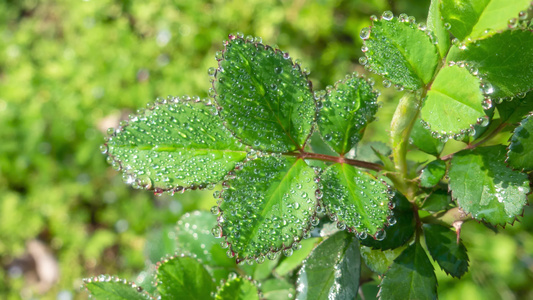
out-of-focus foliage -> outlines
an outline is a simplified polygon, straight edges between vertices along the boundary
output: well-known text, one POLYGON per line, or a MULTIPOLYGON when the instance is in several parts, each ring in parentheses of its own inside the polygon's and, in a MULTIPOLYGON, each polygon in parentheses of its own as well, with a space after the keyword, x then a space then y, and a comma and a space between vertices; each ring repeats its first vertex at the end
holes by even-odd
MULTIPOLYGON (((206 210, 215 204, 210 191, 155 197, 144 191, 134 191, 122 182, 121 176, 110 168, 99 151, 106 129, 115 126, 130 113, 159 96, 188 94, 204 97, 209 85, 206 69, 216 65, 213 54, 222 48, 221 42, 229 33, 238 31, 260 37, 266 42, 280 46, 312 71, 311 78, 317 88, 324 88, 354 71, 364 72, 356 62, 361 54, 360 29, 370 24, 369 16, 390 9, 396 14, 405 12, 420 19, 427 13, 429 1, 417 0, 388 1, 384 0, 304 0, 282 1, 267 0, 203 1, 177 0, 169 1, 97 0, 84 1, 48 0, 0 0, 0 299, 60 299, 85 298, 86 294, 78 293, 82 278, 104 273, 115 274, 134 281, 148 263, 146 254, 155 252, 146 238, 156 236, 159 229, 174 225, 183 213, 197 209, 206 210)), ((471 223, 463 229, 465 242, 470 250, 472 270, 461 283, 438 274, 442 299, 458 299, 525 298, 532 297, 529 284, 533 278, 533 214, 529 208, 521 224, 496 236, 487 235, 486 228, 471 223)), ((374 126, 368 129, 364 139, 375 133, 373 140, 387 141, 387 133, 382 129, 389 125, 392 106, 386 102, 396 94, 388 89, 380 99, 385 103, 374 126)), ((374 291, 362 285, 365 293, 374 291)))

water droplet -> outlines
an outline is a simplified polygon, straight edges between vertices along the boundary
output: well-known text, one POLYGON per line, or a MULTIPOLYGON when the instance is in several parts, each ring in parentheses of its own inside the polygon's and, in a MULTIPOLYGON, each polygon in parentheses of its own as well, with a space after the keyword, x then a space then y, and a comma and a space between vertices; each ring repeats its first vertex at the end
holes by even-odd
POLYGON ((384 11, 382 15, 382 17, 383 19, 388 21, 392 20, 394 16, 392 12, 390 11, 384 11))
POLYGON ((376 233, 375 238, 378 241, 382 241, 384 240, 386 236, 386 232, 383 230, 381 230, 376 233))
POLYGON ((360 34, 361 39, 366 40, 370 37, 370 28, 366 27, 361 29, 360 34))
POLYGON ((451 24, 449 23, 445 23, 444 26, 446 30, 450 30, 451 28, 451 24))
POLYGON ((383 83, 382 81, 384 87, 387 88, 389 88, 391 85, 392 84, 391 81, 385 79, 384 81, 383 79, 383 83))

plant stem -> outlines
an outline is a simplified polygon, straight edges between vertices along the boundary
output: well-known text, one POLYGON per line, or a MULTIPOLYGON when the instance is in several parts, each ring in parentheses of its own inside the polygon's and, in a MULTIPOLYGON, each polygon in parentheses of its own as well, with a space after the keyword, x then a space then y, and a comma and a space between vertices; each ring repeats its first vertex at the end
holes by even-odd
POLYGON ((302 151, 298 152, 285 153, 284 155, 293 156, 304 159, 313 159, 317 160, 333 162, 338 163, 344 163, 358 167, 364 168, 376 171, 382 171, 384 166, 374 163, 357 160, 352 159, 348 159, 344 157, 327 155, 302 151))
POLYGON ((393 156, 396 172, 389 175, 389 177, 394 183, 397 189, 408 198, 411 202, 414 201, 414 196, 416 189, 416 185, 409 181, 408 170, 406 156, 409 138, 420 109, 420 103, 423 96, 412 93, 406 93, 400 100, 392 119, 391 126, 391 141, 393 152, 393 156))

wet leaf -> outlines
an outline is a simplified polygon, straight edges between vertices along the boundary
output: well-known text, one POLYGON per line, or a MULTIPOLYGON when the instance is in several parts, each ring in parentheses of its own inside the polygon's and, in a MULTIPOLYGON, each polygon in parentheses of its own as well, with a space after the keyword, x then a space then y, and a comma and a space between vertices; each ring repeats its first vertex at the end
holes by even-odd
POLYGON ((424 201, 421 207, 423 210, 435 212, 446 210, 450 207, 451 201, 450 195, 449 195, 448 191, 442 190, 439 189, 431 193, 424 201))
POLYGON ((213 85, 216 91, 215 101, 221 107, 220 114, 223 118, 227 127, 246 144, 251 146, 255 149, 279 152, 286 152, 302 148, 311 132, 312 124, 315 117, 315 105, 309 82, 299 66, 294 64, 290 58, 281 51, 259 43, 247 41, 241 38, 231 38, 226 46, 216 74, 216 80, 213 85))
POLYGON ((284 258, 275 269, 275 273, 279 276, 285 276, 285 275, 299 267, 302 263, 308 256, 315 247, 319 240, 321 239, 317 238, 309 238, 301 241, 301 249, 295 252, 289 257, 284 258))
POLYGON ((464 50, 454 47, 450 52, 448 60, 457 61, 467 61, 471 66, 469 67, 478 71, 486 82, 490 85, 484 89, 486 94, 490 97, 495 99, 500 98, 513 97, 521 93, 524 94, 533 89, 533 50, 533 31, 527 30, 514 30, 498 33, 484 39, 466 44, 464 50))
POLYGON ((306 164, 304 160, 288 157, 264 156, 256 160, 248 161, 241 170, 236 171, 236 176, 225 183, 227 187, 222 194, 223 201, 220 206, 221 214, 219 218, 220 233, 225 237, 236 257, 237 261, 247 259, 264 258, 268 254, 276 257, 274 253, 285 249, 287 254, 292 252, 292 247, 298 247, 298 243, 310 226, 311 218, 315 215, 316 203, 315 192, 316 188, 314 170, 306 164))
POLYGON ((527 175, 508 168, 504 162, 506 149, 503 145, 492 146, 461 151, 453 156, 449 172, 450 181, 449 186, 453 197, 457 202, 460 208, 477 220, 484 220, 495 225, 504 225, 508 223, 513 223, 517 216, 522 213, 530 189, 527 175))
POLYGON ((515 0, 511 1, 505 0, 465 0, 461 1, 453 0, 441 0, 441 12, 445 22, 449 24, 451 33, 460 40, 464 40, 468 38, 475 39, 489 35, 491 33, 485 33, 486 30, 500 30, 508 28, 509 19, 517 18, 520 11, 526 11, 530 5, 531 0, 515 0))
POLYGON ((409 22, 408 19, 402 21, 395 17, 389 12, 385 12, 380 20, 374 21, 370 29, 364 28, 361 32, 361 36, 364 41, 364 47, 368 49, 365 53, 367 61, 365 65, 374 72, 383 76, 392 83, 403 87, 409 90, 416 90, 430 82, 436 69, 439 57, 437 48, 426 33, 418 28, 417 24, 409 22))
POLYGON ((516 98, 511 101, 504 101, 496 105, 497 108, 500 115, 500 119, 505 122, 511 124, 519 123, 523 119, 530 113, 533 112, 533 93, 529 93, 524 97, 520 98, 516 98))
POLYGON ((421 172, 420 177, 420 186, 430 188, 438 184, 444 176, 446 172, 446 163, 443 161, 438 159, 431 162, 424 167, 421 172))
POLYGON ((428 29, 432 31, 435 35, 437 42, 437 46, 441 58, 445 57, 449 49, 450 45, 450 35, 445 26, 445 23, 442 17, 440 9, 441 0, 431 0, 430 8, 428 13, 427 24, 428 29))
POLYGON ((104 275, 100 276, 84 280, 84 285, 91 295, 92 298, 98 300, 137 300, 156 299, 140 288, 129 282, 118 278, 104 275))
POLYGON ((270 300, 290 300, 294 299, 295 289, 293 285, 285 280, 279 279, 271 279, 266 281, 261 284, 261 290, 265 299, 270 300))
POLYGON ((215 296, 215 299, 220 300, 226 300, 230 299, 235 300, 250 300, 259 299, 259 292, 257 287, 254 283, 249 280, 239 277, 235 276, 231 276, 223 285, 219 287, 215 296))
POLYGON ((380 275, 383 275, 393 263, 393 262, 403 251, 407 247, 404 246, 388 250, 373 249, 370 247, 364 246, 360 247, 361 256, 366 265, 374 272, 380 275))
POLYGON ((166 259, 159 263, 156 277, 158 284, 157 289, 162 299, 172 299, 177 295, 184 299, 212 299, 211 293, 215 293, 216 287, 214 281, 205 268, 198 260, 190 257, 183 256, 166 259))
POLYGON ((371 237, 362 238, 359 242, 363 245, 371 247, 375 249, 380 249, 384 250, 397 248, 403 245, 409 241, 415 232, 415 220, 413 214, 412 206, 406 198, 397 192, 391 202, 394 207, 392 210, 393 214, 389 218, 388 222, 389 224, 384 231, 384 236, 382 240, 375 239, 371 237))
POLYGON ((120 127, 113 132, 107 143, 107 152, 114 166, 119 167, 123 170, 125 181, 135 187, 142 187, 161 192, 167 190, 181 191, 185 189, 205 187, 209 184, 213 184, 221 181, 226 173, 234 168, 235 164, 243 160, 247 156, 244 148, 222 125, 222 121, 215 115, 216 109, 203 101, 197 102, 192 100, 176 98, 164 100, 136 116, 130 118, 127 125, 120 127))
POLYGON ((297 300, 306 299, 306 300, 321 299, 355 299, 359 288, 360 266, 360 260, 359 247, 356 237, 343 231, 337 233, 325 240, 316 247, 304 263, 299 273, 297 284, 297 300))
POLYGON ((419 119, 414 124, 412 132, 411 131, 410 141, 412 141, 412 144, 422 151, 432 155, 439 156, 442 151, 444 147, 445 143, 438 139, 432 137, 431 131, 428 128, 427 130, 419 119))
POLYGON ((211 266, 219 266, 232 267, 236 265, 233 260, 227 257, 226 252, 219 244, 221 240, 214 237, 211 230, 217 225, 217 217, 210 212, 200 211, 193 212, 184 214, 177 223, 176 230, 176 239, 178 252, 189 255, 194 256, 204 264, 211 266))
POLYGON ((328 167, 321 176, 321 180, 323 196, 322 201, 329 215, 337 224, 340 229, 347 229, 360 233, 364 233, 373 236, 386 224, 390 211, 388 206, 390 201, 387 186, 368 173, 359 170, 351 165, 337 163, 328 167))
POLYGON ((407 248, 396 258, 380 284, 379 299, 397 299, 401 300, 408 299, 437 299, 437 279, 436 279, 433 266, 419 242, 416 242, 407 248))
POLYGON ((329 145, 338 153, 342 155, 346 153, 358 143, 362 136, 362 130, 373 120, 378 108, 377 101, 377 93, 373 91, 372 87, 365 78, 353 76, 349 79, 338 82, 333 90, 327 92, 323 100, 319 102, 318 125, 321 135, 325 142, 329 145))
POLYGON ((448 136, 456 134, 464 136, 471 125, 476 124, 480 118, 484 117, 485 113, 482 106, 483 95, 480 89, 480 80, 466 69, 458 66, 443 67, 436 77, 424 101, 421 111, 421 119, 428 124, 433 132, 448 136))
POLYGON ((518 127, 514 131, 510 141, 509 150, 507 153, 507 161, 508 165, 514 169, 525 171, 529 171, 533 170, 533 117, 530 115, 522 121, 518 127))
POLYGON ((468 268, 468 261, 469 261, 466 249, 462 242, 457 243, 457 239, 456 232, 449 228, 436 224, 423 224, 425 239, 428 250, 432 257, 446 273, 459 278, 467 272, 468 268))

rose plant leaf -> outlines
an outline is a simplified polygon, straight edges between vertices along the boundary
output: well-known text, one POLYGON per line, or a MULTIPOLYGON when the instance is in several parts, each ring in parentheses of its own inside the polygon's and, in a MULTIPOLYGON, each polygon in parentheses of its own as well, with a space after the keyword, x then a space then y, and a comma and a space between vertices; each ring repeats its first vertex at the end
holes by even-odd
POLYGON ((415 242, 404 250, 394 261, 392 265, 385 275, 380 285, 379 299, 437 299, 437 280, 435 275, 433 266, 427 256, 425 251, 419 242, 415 242))
POLYGON ((265 255, 275 255, 282 250, 291 251, 292 247, 296 247, 303 236, 309 230, 311 221, 315 213, 317 201, 315 197, 316 183, 314 182, 315 172, 304 160, 291 157, 280 157, 268 155, 246 162, 241 170, 236 170, 234 177, 223 183, 225 187, 222 193, 222 201, 219 207, 221 212, 218 219, 219 225, 217 235, 225 237, 238 262, 247 259, 264 259, 265 255))
POLYGON ((235 261, 226 256, 226 251, 219 246, 220 240, 214 237, 211 231, 217 224, 217 217, 210 212, 202 211, 196 211, 184 214, 177 223, 175 232, 178 252, 195 257, 205 265, 223 267, 235 267, 235 261))
POLYGON ((465 212, 471 214, 474 219, 486 221, 494 225, 503 225, 514 222, 517 216, 521 214, 527 201, 527 195, 530 191, 528 178, 526 174, 511 169, 505 165, 505 156, 506 150, 503 145, 492 146, 460 151, 453 156, 448 174, 450 179, 449 186, 452 193, 452 198, 456 200, 459 207, 465 212))
POLYGON ((258 288, 254 283, 247 279, 230 274, 230 278, 225 282, 218 288, 214 299, 219 300, 233 299, 236 300, 249 300, 259 299, 259 292, 258 288))
POLYGON ((470 64, 470 68, 475 69, 489 85, 484 89, 488 97, 496 99, 513 97, 520 94, 524 94, 533 89, 533 52, 533 31, 529 30, 511 30, 495 34, 491 36, 481 40, 466 43, 464 49, 453 47, 448 57, 448 61, 464 61, 470 64))
POLYGON ((378 249, 385 250, 397 248, 408 242, 414 234, 415 230, 415 220, 411 204, 409 202, 404 196, 396 192, 391 202, 394 207, 392 210, 393 214, 388 221, 389 225, 385 228, 384 233, 385 235, 381 241, 370 237, 361 238, 360 243, 363 245, 378 249))
POLYGON ((430 130, 425 128, 421 121, 417 120, 414 124, 413 129, 411 133, 410 140, 415 147, 426 153, 436 156, 440 155, 444 147, 444 143, 439 139, 433 138, 430 130))
POLYGON ((509 149, 507 153, 507 159, 506 161, 509 166, 516 170, 529 171, 533 170, 533 117, 530 115, 522 121, 518 127, 514 131, 510 141, 509 149))
POLYGON ((511 101, 503 101, 499 104, 496 105, 497 108, 500 115, 500 119, 506 123, 510 124, 514 124, 518 123, 526 117, 529 113, 533 112, 533 93, 529 92, 525 97, 520 98, 516 98, 511 101))
POLYGON ((291 300, 294 298, 295 290, 294 285, 286 280, 282 279, 276 279, 270 279, 262 282, 261 287, 261 291, 265 299, 270 300, 291 300))
POLYGON ((273 49, 260 43, 236 37, 230 35, 230 40, 226 43, 213 84, 216 93, 215 100, 221 109, 219 113, 224 120, 227 128, 246 144, 258 150, 285 152, 303 148, 311 132, 315 115, 315 103, 307 76, 289 56, 278 49, 273 49))
POLYGON ((445 190, 439 189, 429 194, 421 205, 421 209, 428 211, 437 212, 449 209, 450 208, 451 200, 449 193, 445 190))
POLYGON ((298 275, 296 300, 349 299, 355 299, 358 295, 360 271, 360 260, 359 245, 356 238, 351 234, 344 231, 340 231, 320 243, 311 253, 304 263, 298 275))
POLYGON ((442 68, 436 77, 424 101, 421 111, 421 119, 430 126, 432 132, 436 132, 441 135, 464 135, 471 125, 475 124, 481 121, 485 114, 482 104, 484 97, 480 89, 480 80, 466 69, 458 66, 451 66, 442 68))
POLYGON ((443 58, 445 57, 449 49, 450 45, 450 35, 445 26, 445 23, 442 17, 440 9, 440 0, 431 0, 427 21, 427 25, 428 29, 432 31, 435 35, 437 42, 437 49, 438 47, 440 57, 443 58))
POLYGON ((245 147, 224 128, 221 121, 216 115, 216 109, 206 101, 195 101, 188 98, 172 98, 167 100, 163 100, 147 109, 138 115, 131 117, 127 123, 113 131, 106 144, 106 151, 113 165, 123 170, 125 181, 136 187, 142 187, 160 192, 168 190, 180 191, 192 188, 201 188, 221 181, 226 173, 234 168, 235 164, 243 160, 246 156, 245 147))
POLYGON ((361 256, 365 264, 374 272, 380 275, 385 274, 396 258, 402 253, 406 246, 403 246, 396 248, 388 250, 373 249, 370 247, 365 246, 361 246, 360 250, 361 256))
POLYGON ((462 41, 468 38, 475 40, 491 34, 491 32, 486 33, 487 30, 502 30, 508 28, 510 19, 518 18, 520 11, 527 11, 531 4, 531 0, 515 0, 511 1, 505 0, 464 0, 460 1, 454 0, 441 0, 441 13, 443 18, 446 23, 450 24, 450 32, 457 38, 462 41))
POLYGON ((149 294, 140 287, 138 287, 134 284, 118 278, 105 275, 100 275, 100 276, 88 279, 84 279, 84 288, 90 293, 90 297, 97 300, 141 300, 154 299, 156 298, 149 294))
POLYGON ((304 240, 300 242, 301 248, 297 251, 296 251, 290 256, 283 259, 279 264, 274 271, 277 276, 280 277, 285 276, 290 272, 298 268, 316 246, 320 239, 318 238, 309 238, 304 240))
POLYGON ((377 93, 373 91, 372 86, 365 78, 352 75, 349 79, 337 82, 334 89, 328 91, 324 97, 318 104, 320 108, 317 121, 321 135, 325 142, 337 153, 343 155, 351 149, 358 143, 362 136, 362 130, 373 120, 378 108, 377 101, 377 93))
POLYGON ((430 188, 437 185, 444 176, 446 172, 446 163, 443 161, 438 159, 431 162, 424 167, 421 172, 420 177, 420 186, 427 188, 430 188))
POLYGON ((176 256, 165 260, 158 263, 156 277, 157 285, 157 289, 162 299, 171 299, 178 295, 185 299, 211 299, 211 293, 216 292, 216 286, 214 280, 202 264, 194 258, 186 256, 176 256))
POLYGON ((374 236, 383 228, 387 222, 387 218, 390 214, 389 203, 390 202, 388 188, 385 184, 368 173, 360 170, 350 165, 342 163, 336 163, 329 166, 321 175, 320 182, 323 187, 322 191, 322 202, 330 218, 337 222, 338 228, 349 230, 374 236))
POLYGON ((428 250, 431 256, 448 275, 459 278, 467 272, 469 264, 468 263, 469 260, 466 248, 462 242, 457 243, 457 239, 456 232, 449 228, 438 224, 424 224, 423 226, 425 239, 428 250))
POLYGON ((145 246, 145 252, 150 262, 154 264, 160 261, 163 256, 176 254, 175 253, 177 249, 176 232, 174 226, 170 225, 166 225, 159 229, 153 231, 148 235, 145 246))
POLYGON ((373 21, 371 28, 364 28, 361 32, 361 37, 363 41, 366 59, 365 65, 372 71, 383 76, 392 83, 410 90, 416 90, 422 87, 431 81, 438 64, 439 56, 437 48, 427 33, 419 29, 417 24, 411 23, 408 19, 402 20, 392 16, 392 12, 388 11, 383 14, 380 20, 373 21))

